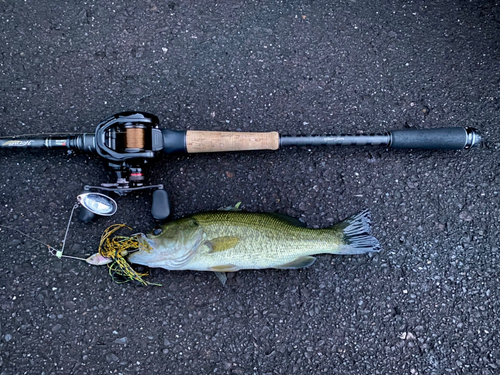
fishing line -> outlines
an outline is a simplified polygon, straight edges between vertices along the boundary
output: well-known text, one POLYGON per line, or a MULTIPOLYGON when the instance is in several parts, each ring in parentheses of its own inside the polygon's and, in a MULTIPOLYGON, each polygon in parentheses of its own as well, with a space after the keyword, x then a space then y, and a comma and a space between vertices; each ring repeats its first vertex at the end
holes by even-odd
POLYGON ((129 127, 125 126, 126 129, 125 134, 125 143, 126 149, 130 150, 134 150, 138 149, 140 150, 144 149, 145 145, 145 127, 137 126, 131 126, 129 127))
POLYGON ((67 227, 63 241, 61 250, 58 250, 52 246, 16 228, 0 224, 0 228, 3 228, 15 231, 26 237, 47 247, 50 255, 55 256, 60 259, 65 258, 86 261, 86 259, 78 257, 66 255, 63 255, 63 253, 72 218, 75 210, 78 206, 78 204, 75 204, 71 212, 67 227))
POLYGON ((50 249, 56 250, 51 246, 27 234, 16 228, 0 224, 0 228, 8 229, 11 230, 16 231, 26 237, 47 247, 49 250, 50 252, 50 249))

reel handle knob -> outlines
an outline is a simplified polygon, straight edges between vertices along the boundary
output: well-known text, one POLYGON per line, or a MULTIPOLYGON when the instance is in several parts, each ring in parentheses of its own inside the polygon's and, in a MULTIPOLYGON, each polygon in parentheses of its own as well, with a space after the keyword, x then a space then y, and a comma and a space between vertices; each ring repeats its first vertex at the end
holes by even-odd
POLYGON ((159 221, 166 219, 170 214, 170 205, 168 195, 165 189, 158 189, 153 192, 151 213, 155 220, 161 220, 159 221))

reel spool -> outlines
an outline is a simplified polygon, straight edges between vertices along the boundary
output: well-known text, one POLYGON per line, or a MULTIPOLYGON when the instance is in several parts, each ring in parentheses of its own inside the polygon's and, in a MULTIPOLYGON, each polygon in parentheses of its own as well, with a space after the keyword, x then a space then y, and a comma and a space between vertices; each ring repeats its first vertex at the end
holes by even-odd
POLYGON ((145 146, 146 128, 143 124, 125 124, 125 152, 130 153, 144 151, 145 146))

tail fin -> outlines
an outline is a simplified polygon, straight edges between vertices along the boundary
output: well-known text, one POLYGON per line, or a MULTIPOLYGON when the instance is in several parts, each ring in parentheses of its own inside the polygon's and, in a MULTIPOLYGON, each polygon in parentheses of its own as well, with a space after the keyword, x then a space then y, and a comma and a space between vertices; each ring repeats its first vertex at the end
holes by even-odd
POLYGON ((351 217, 332 227, 332 229, 343 231, 343 245, 341 245, 337 254, 363 254, 371 252, 378 252, 381 250, 381 246, 378 240, 370 234, 371 232, 371 213, 367 208, 361 212, 351 217))

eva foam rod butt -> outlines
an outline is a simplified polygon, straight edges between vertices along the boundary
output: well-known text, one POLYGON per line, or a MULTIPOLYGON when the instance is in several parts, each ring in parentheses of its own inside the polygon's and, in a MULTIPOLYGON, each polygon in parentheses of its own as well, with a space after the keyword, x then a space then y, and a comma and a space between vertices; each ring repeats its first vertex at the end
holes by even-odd
POLYGON ((451 127, 447 128, 423 129, 409 129, 395 130, 390 132, 391 140, 390 147, 404 149, 427 149, 460 150, 465 148, 469 148, 476 145, 480 140, 479 134, 472 128, 451 127))

